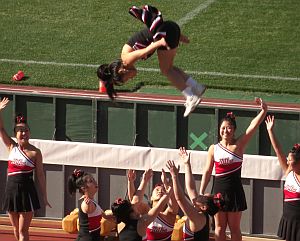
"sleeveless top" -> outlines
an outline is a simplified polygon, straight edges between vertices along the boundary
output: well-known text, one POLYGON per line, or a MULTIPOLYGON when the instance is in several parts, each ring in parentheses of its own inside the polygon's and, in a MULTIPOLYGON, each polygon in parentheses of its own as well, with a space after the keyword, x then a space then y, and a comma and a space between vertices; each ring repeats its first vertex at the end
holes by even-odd
POLYGON ((286 180, 284 186, 284 202, 291 202, 300 201, 300 179, 299 181, 294 171, 292 171, 287 175, 286 180))
POLYGON ((223 146, 219 143, 214 145, 214 156, 215 172, 215 176, 218 177, 226 176, 235 172, 236 172, 242 168, 243 157, 236 154, 232 152, 223 146))
POLYGON ((154 240, 158 241, 167 240, 171 240, 172 233, 174 228, 174 224, 170 224, 167 222, 162 218, 158 216, 157 216, 155 220, 147 227, 146 232, 146 237, 144 240, 144 241, 149 240, 154 240))
MULTIPOLYGON (((146 28, 134 34, 127 42, 127 44, 133 48, 135 50, 143 49, 150 45, 153 41, 154 43, 153 34, 148 30, 150 29, 146 28)), ((154 52, 149 54, 142 60, 145 60, 151 56, 154 52)))
POLYGON ((186 241, 209 241, 209 218, 207 214, 206 217, 206 223, 204 227, 200 230, 196 232, 192 232, 186 225, 186 223, 184 223, 183 230, 183 240, 186 241))
POLYGON ((99 234, 100 236, 100 230, 101 226, 100 222, 102 218, 102 215, 103 211, 99 205, 93 200, 91 200, 94 204, 96 207, 95 211, 93 213, 89 213, 89 214, 83 212, 81 208, 81 205, 84 200, 83 198, 79 200, 79 216, 80 228, 79 232, 82 234, 86 234, 97 231, 99 234))
POLYGON ((8 161, 8 168, 7 170, 8 176, 11 176, 19 174, 33 173, 33 169, 34 170, 36 165, 35 162, 28 157, 25 152, 24 153, 18 145, 17 145, 13 147, 9 154, 8 161))
POLYGON ((138 234, 137 230, 137 226, 138 220, 136 219, 132 219, 128 221, 125 226, 121 231, 119 234, 119 241, 142 241, 142 237, 138 234))

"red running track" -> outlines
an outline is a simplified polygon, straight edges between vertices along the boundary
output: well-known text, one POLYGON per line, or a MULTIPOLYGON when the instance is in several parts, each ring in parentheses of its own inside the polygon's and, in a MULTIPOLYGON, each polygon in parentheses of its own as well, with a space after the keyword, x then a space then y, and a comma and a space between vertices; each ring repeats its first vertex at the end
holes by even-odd
MULTIPOLYGON (((65 89, 42 87, 25 86, 5 85, 0 85, 0 93, 4 94, 6 93, 11 95, 15 93, 22 94, 41 95, 62 96, 79 97, 83 97, 108 100, 107 94, 103 93, 99 93, 98 91, 84 90, 65 89)), ((185 101, 182 96, 166 95, 149 94, 139 93, 124 93, 120 92, 118 95, 117 100, 124 101, 148 102, 155 103, 170 103, 183 105, 185 101)), ((254 101, 236 100, 223 99, 209 98, 203 98, 201 105, 216 107, 224 107, 228 108, 232 107, 236 108, 257 109, 259 108, 254 101)), ((268 102, 269 110, 292 111, 300 112, 300 104, 279 103, 273 102, 268 102)))

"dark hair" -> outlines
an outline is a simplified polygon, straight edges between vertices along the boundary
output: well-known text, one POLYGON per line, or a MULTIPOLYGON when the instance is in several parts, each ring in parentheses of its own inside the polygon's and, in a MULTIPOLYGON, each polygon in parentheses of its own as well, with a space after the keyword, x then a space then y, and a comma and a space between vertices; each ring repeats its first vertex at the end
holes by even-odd
POLYGON ((165 188, 163 183, 158 183, 154 185, 156 186, 153 187, 153 191, 156 187, 162 187, 164 190, 165 188))
POLYGON ((235 114, 234 116, 233 112, 228 112, 224 118, 222 118, 220 123, 223 123, 225 121, 229 122, 234 128, 235 130, 237 127, 235 118, 235 114))
POLYGON ((217 194, 210 196, 203 195, 199 195, 196 199, 196 201, 206 205, 208 207, 206 211, 204 212, 211 216, 213 216, 224 207, 225 204, 224 199, 221 193, 217 193, 217 194))
POLYGON ((292 148, 290 151, 290 153, 294 154, 295 155, 295 159, 296 161, 300 160, 300 144, 298 143, 296 143, 292 148))
POLYGON ((133 212, 132 205, 128 200, 125 200, 121 198, 117 198, 113 204, 112 202, 111 209, 113 214, 116 218, 117 223, 123 222, 126 223, 130 220, 130 214, 133 212))
POLYGON ((84 187, 87 180, 87 176, 88 178, 90 175, 89 173, 85 173, 85 172, 79 169, 75 169, 72 174, 72 175, 69 176, 68 181, 68 190, 70 194, 71 194, 75 193, 78 188, 79 192, 83 194, 83 192, 81 188, 84 187))
POLYGON ((116 59, 118 60, 114 60, 112 63, 108 64, 103 64, 99 66, 97 70, 97 74, 98 78, 102 80, 104 82, 108 96, 113 100, 117 95, 117 93, 115 89, 114 90, 114 85, 119 85, 123 84, 123 82, 121 76, 118 72, 121 66, 122 66, 122 62, 121 59, 116 59))

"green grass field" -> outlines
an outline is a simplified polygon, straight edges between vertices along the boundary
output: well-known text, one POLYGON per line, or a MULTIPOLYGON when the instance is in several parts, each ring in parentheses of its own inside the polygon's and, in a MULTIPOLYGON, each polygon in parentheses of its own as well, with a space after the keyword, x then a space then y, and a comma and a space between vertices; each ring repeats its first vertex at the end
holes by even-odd
MULTIPOLYGON (((62 1, 54 0, 50 1, 42 0, 2 0, 0 10, 0 84, 12 84, 11 77, 21 68, 29 78, 16 84, 83 89, 98 89, 98 83, 96 73, 96 66, 119 57, 120 50, 131 34, 144 27, 141 23, 128 14, 128 8, 133 5, 151 4, 157 7, 163 14, 164 19, 173 20, 181 24, 182 32, 190 38, 190 45, 180 45, 175 64, 188 72, 198 81, 204 83, 211 89, 238 90, 246 91, 275 93, 300 94, 300 0, 220 0, 212 1, 184 0, 144 1, 70 0, 62 1), (196 10, 201 8, 202 4, 208 2, 209 6, 198 12, 196 10)), ((121 88, 125 91, 132 91, 144 86, 166 86, 170 83, 159 73, 157 60, 155 54, 150 60, 138 62, 137 66, 140 70, 137 77, 121 88)))

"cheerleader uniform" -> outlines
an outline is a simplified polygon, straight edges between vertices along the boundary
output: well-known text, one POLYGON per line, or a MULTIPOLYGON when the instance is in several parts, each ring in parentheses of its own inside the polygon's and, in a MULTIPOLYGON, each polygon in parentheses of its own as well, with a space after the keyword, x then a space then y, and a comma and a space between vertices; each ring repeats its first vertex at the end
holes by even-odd
POLYGON ((279 226, 277 235, 281 238, 286 240, 293 241, 300 241, 300 181, 297 177, 293 171, 292 171, 287 175, 284 187, 284 195, 283 214, 279 226))
MULTIPOLYGON (((129 13, 136 18, 144 23, 148 27, 135 34, 128 40, 127 44, 135 50, 146 48, 148 46, 152 43, 164 37, 170 49, 178 48, 181 32, 180 27, 175 22, 171 21, 164 21, 160 12, 156 8, 146 4, 143 8, 138 8, 134 6, 129 9, 129 13)), ((145 59, 149 58, 153 53, 152 53, 145 57, 145 59)), ((160 47, 159 49, 166 49, 166 47, 160 47)))
POLYGON ((209 241, 209 217, 206 213, 206 223, 204 227, 200 230, 195 232, 193 232, 187 227, 186 222, 184 223, 183 230, 183 240, 186 241, 209 241))
POLYGON ((241 181, 241 172, 243 157, 236 154, 232 152, 223 146, 219 143, 214 145, 214 154, 215 176, 212 190, 213 194, 220 193, 223 195, 225 203, 221 211, 228 212, 232 212, 243 211, 247 209, 247 205, 244 190, 241 181))
POLYGON ((4 200, 3 209, 10 212, 30 212, 39 209, 40 205, 37 193, 33 179, 33 171, 35 168, 35 162, 28 157, 25 152, 21 150, 20 146, 16 145, 11 150, 8 158, 7 181, 4 200))
POLYGON ((174 228, 174 224, 170 224, 163 219, 159 216, 157 216, 155 220, 147 227, 146 232, 146 238, 142 240, 145 241, 163 241, 161 240, 167 241, 171 240, 172 233, 174 228))
POLYGON ((95 211, 93 213, 89 213, 89 214, 83 212, 81 208, 81 205, 84 200, 83 198, 78 201, 79 213, 79 227, 80 225, 78 236, 76 240, 77 241, 99 241, 100 239, 100 230, 101 226, 100 222, 102 218, 102 215, 103 211, 99 205, 93 200, 91 200, 94 204, 96 207, 95 211))
POLYGON ((125 226, 121 231, 119 234, 119 241, 142 241, 142 237, 138 234, 137 230, 137 226, 138 220, 136 219, 132 219, 128 221, 125 226))

